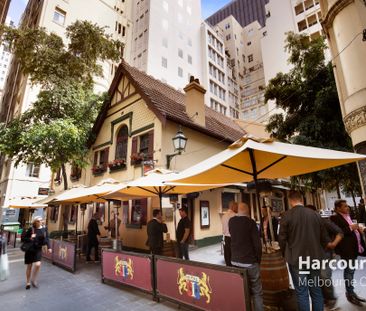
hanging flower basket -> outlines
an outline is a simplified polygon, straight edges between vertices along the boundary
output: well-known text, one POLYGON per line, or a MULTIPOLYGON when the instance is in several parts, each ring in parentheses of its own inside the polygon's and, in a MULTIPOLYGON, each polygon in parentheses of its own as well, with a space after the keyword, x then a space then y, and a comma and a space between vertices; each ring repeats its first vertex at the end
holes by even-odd
POLYGON ((141 154, 135 153, 131 155, 131 164, 133 165, 137 165, 142 163, 140 162, 142 162, 144 158, 143 154, 141 154))

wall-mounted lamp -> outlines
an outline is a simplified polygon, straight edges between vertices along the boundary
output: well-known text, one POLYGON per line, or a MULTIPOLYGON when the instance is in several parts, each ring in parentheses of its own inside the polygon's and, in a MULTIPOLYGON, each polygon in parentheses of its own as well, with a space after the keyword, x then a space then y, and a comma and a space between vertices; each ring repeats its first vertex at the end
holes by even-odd
POLYGON ((172 158, 176 156, 176 155, 180 155, 185 150, 187 142, 188 139, 185 136, 180 126, 174 138, 172 138, 174 149, 175 153, 166 155, 167 161, 167 168, 169 169, 172 158))

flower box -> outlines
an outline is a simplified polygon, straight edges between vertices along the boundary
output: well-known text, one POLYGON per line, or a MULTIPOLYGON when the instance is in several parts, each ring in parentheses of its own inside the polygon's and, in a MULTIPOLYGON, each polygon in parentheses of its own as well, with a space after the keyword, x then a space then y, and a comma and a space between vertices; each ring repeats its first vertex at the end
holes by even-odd
POLYGON ((122 170, 126 168, 126 164, 124 159, 117 159, 113 161, 108 163, 108 165, 110 172, 115 171, 122 170))
POLYGON ((131 155, 131 164, 134 165, 138 165, 142 163, 140 162, 142 162, 144 158, 144 154, 141 154, 135 153, 131 155))
POLYGON ((104 173, 106 171, 106 167, 105 166, 97 165, 99 166, 94 166, 92 169, 92 173, 95 175, 100 175, 104 173))

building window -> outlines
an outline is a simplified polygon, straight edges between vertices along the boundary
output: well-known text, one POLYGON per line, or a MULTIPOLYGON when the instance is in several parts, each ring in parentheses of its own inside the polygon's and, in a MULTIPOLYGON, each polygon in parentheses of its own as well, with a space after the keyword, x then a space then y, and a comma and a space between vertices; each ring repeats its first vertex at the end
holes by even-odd
POLYGON ((182 49, 178 49, 178 56, 181 58, 183 58, 183 50, 182 49))
POLYGON ((191 46, 192 46, 192 39, 190 38, 188 38, 188 45, 191 46))
POLYGON ((28 163, 27 166, 26 175, 29 177, 34 177, 38 178, 39 177, 40 169, 40 165, 39 165, 32 163, 28 163))
POLYGON ((118 160, 126 160, 127 155, 128 137, 128 129, 126 125, 122 126, 118 132, 116 140, 116 148, 115 159, 118 160))
POLYGON ((248 55, 248 62, 252 62, 253 60, 253 54, 249 54, 251 55, 248 55))
POLYGON ((58 218, 59 210, 59 206, 51 206, 50 217, 50 221, 53 222, 57 222, 58 218))
POLYGON ((167 68, 167 59, 163 57, 162 58, 162 66, 165 68, 167 68))
POLYGON ((133 137, 132 139, 131 158, 131 164, 133 165, 140 164, 142 160, 152 160, 154 151, 153 149, 154 143, 154 131, 152 130, 142 135, 133 137))
POLYGON ((192 64, 192 56, 190 55, 188 55, 188 63, 191 64, 192 64))
POLYGON ((229 34, 227 35, 226 36, 226 40, 230 40, 231 39, 231 35, 229 34))
POLYGON ((180 67, 178 67, 178 75, 179 77, 183 77, 183 69, 180 67))
POLYGON ((94 158, 92 171, 94 174, 98 174, 102 173, 106 171, 108 166, 109 152, 109 148, 107 148, 94 152, 94 158))
POLYGON ((53 21, 61 25, 64 25, 66 16, 66 12, 57 7, 56 7, 54 12, 53 21))
POLYGON ((169 7, 168 2, 164 1, 163 2, 163 7, 166 12, 168 12, 169 7))

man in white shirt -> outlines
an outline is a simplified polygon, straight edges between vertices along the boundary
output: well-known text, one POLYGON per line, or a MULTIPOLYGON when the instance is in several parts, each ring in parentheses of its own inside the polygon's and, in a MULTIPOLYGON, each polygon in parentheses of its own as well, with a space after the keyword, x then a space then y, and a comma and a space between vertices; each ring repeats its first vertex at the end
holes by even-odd
POLYGON ((237 202, 231 201, 230 201, 228 210, 222 217, 222 227, 224 239, 224 255, 226 266, 232 266, 231 261, 231 238, 229 230, 229 220, 234 216, 235 216, 238 210, 238 206, 237 202))

